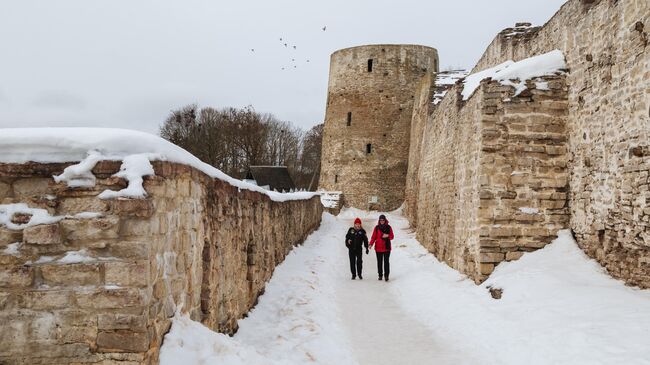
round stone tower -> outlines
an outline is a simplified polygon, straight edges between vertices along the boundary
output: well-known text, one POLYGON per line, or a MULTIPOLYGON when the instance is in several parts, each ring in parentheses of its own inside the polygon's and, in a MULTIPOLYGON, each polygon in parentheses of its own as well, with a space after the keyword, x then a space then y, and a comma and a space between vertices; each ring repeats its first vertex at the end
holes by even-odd
POLYGON ((438 57, 436 49, 417 45, 367 45, 338 50, 331 55, 328 94, 323 139, 319 188, 330 191, 342 191, 344 205, 358 208, 388 211, 398 208, 403 203, 408 161, 411 118, 416 91, 421 80, 426 74, 438 71, 438 57))

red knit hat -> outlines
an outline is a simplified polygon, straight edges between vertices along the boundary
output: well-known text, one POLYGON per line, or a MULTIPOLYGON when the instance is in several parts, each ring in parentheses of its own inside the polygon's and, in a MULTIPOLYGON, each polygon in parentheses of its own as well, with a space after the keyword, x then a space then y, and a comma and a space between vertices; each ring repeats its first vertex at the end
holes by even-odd
POLYGON ((354 224, 360 224, 362 223, 360 218, 356 218, 354 222, 354 224))

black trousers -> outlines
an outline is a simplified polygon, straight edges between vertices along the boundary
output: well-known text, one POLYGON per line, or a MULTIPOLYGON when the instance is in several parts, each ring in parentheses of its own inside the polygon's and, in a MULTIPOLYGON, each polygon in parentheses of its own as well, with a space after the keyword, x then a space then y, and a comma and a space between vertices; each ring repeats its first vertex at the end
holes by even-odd
POLYGON ((350 271, 351 269, 352 276, 362 276, 362 250, 349 249, 350 271))
POLYGON ((386 252, 376 252, 377 261, 378 275, 381 277, 385 275, 385 277, 389 277, 390 271, 390 264, 389 259, 390 255, 390 251, 386 252), (383 269, 382 271, 382 267, 383 265, 383 269))

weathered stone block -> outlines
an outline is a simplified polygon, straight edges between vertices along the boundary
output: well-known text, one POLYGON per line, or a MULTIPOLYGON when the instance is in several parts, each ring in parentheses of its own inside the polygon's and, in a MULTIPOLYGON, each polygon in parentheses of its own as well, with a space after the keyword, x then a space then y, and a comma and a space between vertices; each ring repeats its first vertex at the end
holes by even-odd
POLYGON ((108 210, 108 205, 107 201, 98 198, 94 196, 85 196, 83 197, 67 197, 60 200, 57 210, 57 214, 62 215, 72 215, 83 212, 90 212, 103 213, 108 210))
POLYGON ((566 201, 562 200, 544 200, 540 201, 541 208, 552 209, 560 209, 565 207, 566 203, 566 201))
MULTIPOLYGON (((139 236, 149 236, 158 232, 159 229, 158 224, 158 220, 151 221, 147 220, 139 219, 129 219, 124 221, 122 228, 121 234, 126 237, 139 236)), ((176 219, 180 220, 180 217, 176 219)))
POLYGON ((101 330, 110 330, 127 329, 145 332, 147 325, 145 316, 141 315, 133 315, 117 313, 112 313, 108 314, 102 314, 98 315, 98 328, 101 330))
POLYGON ((524 252, 521 252, 515 251, 513 252, 507 252, 505 257, 506 261, 510 261, 517 260, 523 256, 524 252))
POLYGON ((61 235, 61 231, 58 223, 53 223, 55 224, 40 225, 29 227, 24 229, 23 234, 23 239, 26 244, 46 245, 61 244, 63 241, 61 235))
POLYGON ((149 242, 136 240, 129 240, 121 239, 118 241, 112 242, 104 249, 107 251, 107 255, 110 256, 122 259, 133 260, 139 260, 148 259, 151 248, 149 242))
POLYGON ((97 335, 97 344, 99 352, 146 352, 149 348, 149 339, 147 333, 141 332, 135 332, 127 330, 119 330, 115 331, 100 331, 97 335))
POLYGON ((491 263, 480 263, 479 266, 479 270, 480 274, 484 275, 488 275, 492 273, 494 269, 495 265, 491 263))
POLYGON ((10 197, 11 193, 11 185, 7 183, 0 181, 0 202, 3 199, 10 197))
POLYGON ((112 240, 118 238, 119 224, 119 217, 110 216, 105 218, 85 219, 80 220, 72 219, 67 219, 60 222, 60 224, 67 240, 72 243, 81 244, 97 241, 106 240, 112 240))
POLYGON ((13 191, 16 198, 23 199, 27 197, 30 197, 46 195, 51 193, 51 188, 54 184, 54 180, 50 178, 22 178, 24 179, 19 179, 13 182, 13 191))
POLYGON ((12 294, 11 294, 7 292, 0 292, 0 311, 6 310, 11 305, 12 301, 12 294))
POLYGON ((528 240, 520 242, 519 242, 518 246, 522 248, 528 248, 537 249, 545 247, 551 240, 550 239, 546 240, 542 240, 542 238, 540 238, 536 240, 528 240))
POLYGON ((504 253, 483 252, 481 253, 480 254, 480 262, 483 263, 498 263, 504 260, 506 258, 505 257, 504 253))
POLYGON ((95 285, 99 285, 101 281, 100 274, 100 268, 99 264, 87 264, 49 264, 40 266, 41 273, 44 281, 49 285, 67 285, 72 286, 95 285))
POLYGON ((96 327, 88 326, 72 326, 64 325, 61 329, 58 335, 57 339, 59 343, 67 344, 68 343, 90 343, 94 342, 97 337, 98 332, 96 327))
POLYGON ((149 281, 149 271, 147 262, 142 261, 140 262, 108 262, 104 264, 105 274, 105 280, 106 284, 113 284, 123 286, 134 286, 139 287, 146 286, 149 281))
POLYGON ((72 298, 70 290, 33 290, 29 291, 26 291, 20 295, 19 302, 22 307, 37 310, 46 310, 68 308, 71 304, 71 298, 72 298))
POLYGON ((114 199, 110 201, 110 209, 112 213, 122 216, 132 216, 136 217, 145 218, 151 217, 154 211, 154 207, 152 201, 149 199, 114 199))
POLYGON ((75 295, 77 303, 81 308, 94 309, 117 309, 131 307, 137 307, 145 305, 146 301, 145 293, 140 290, 133 288, 121 288, 119 289, 103 289, 87 292, 82 290, 75 292, 75 295))
POLYGON ((11 267, 9 268, 0 268, 0 287, 21 288, 29 287, 32 283, 34 278, 34 270, 30 267, 11 267))
POLYGON ((490 236, 493 237, 508 237, 517 236, 521 235, 521 228, 515 227, 493 227, 491 228, 490 229, 490 236))
POLYGON ((4 247, 10 244, 23 241, 22 240, 22 236, 23 232, 19 230, 11 230, 4 227, 0 227, 0 247, 4 247))

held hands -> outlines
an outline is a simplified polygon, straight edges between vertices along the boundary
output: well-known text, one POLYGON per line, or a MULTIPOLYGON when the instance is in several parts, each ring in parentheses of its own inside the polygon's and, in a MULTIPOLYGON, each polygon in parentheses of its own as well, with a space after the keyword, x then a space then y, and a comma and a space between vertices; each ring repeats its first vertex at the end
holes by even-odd
POLYGON ((369 250, 366 246, 366 254, 369 254, 369 250))

